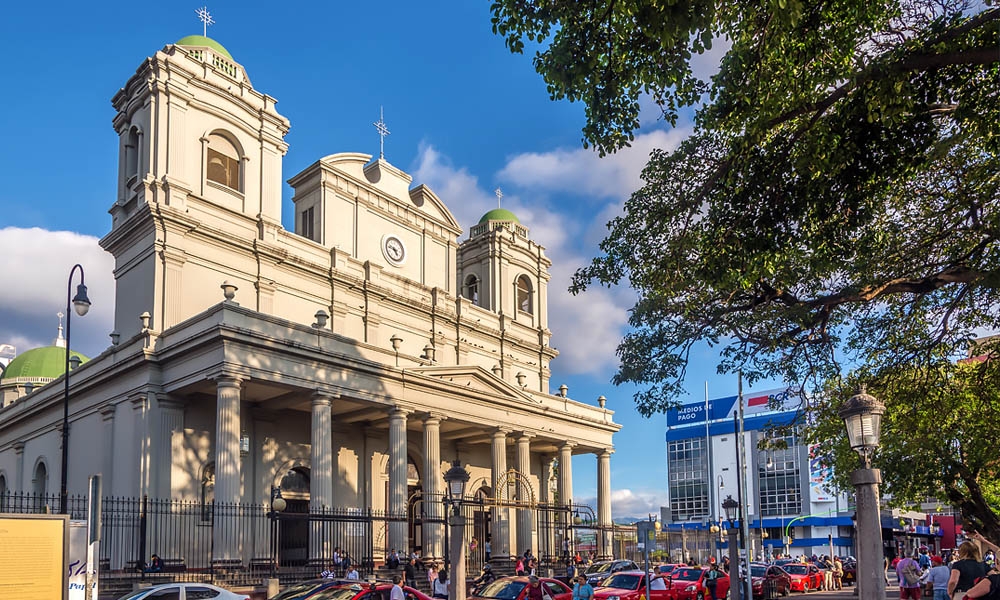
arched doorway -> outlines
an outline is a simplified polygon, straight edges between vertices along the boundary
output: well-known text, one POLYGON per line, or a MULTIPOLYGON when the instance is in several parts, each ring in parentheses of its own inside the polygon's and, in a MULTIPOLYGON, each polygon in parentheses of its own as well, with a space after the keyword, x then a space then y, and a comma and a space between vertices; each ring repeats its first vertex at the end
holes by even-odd
POLYGON ((308 467, 297 466, 290 469, 281 476, 279 485, 282 497, 287 501, 284 514, 290 516, 280 519, 279 551, 280 563, 286 566, 302 566, 307 564, 309 557, 309 520, 290 515, 308 515, 309 511, 310 489, 310 471, 308 467))
POLYGON ((492 488, 484 484, 477 489, 474 494, 475 504, 473 510, 473 536, 479 541, 477 551, 472 553, 471 559, 473 569, 479 568, 492 558, 487 555, 486 548, 488 542, 492 550, 491 506, 493 494, 492 488))

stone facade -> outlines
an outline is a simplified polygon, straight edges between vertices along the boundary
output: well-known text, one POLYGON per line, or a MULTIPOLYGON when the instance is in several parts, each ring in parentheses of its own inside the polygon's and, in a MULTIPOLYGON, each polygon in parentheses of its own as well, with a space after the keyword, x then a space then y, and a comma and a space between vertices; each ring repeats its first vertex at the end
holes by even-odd
MULTIPOLYGON (((469 492, 493 495, 499 481, 518 475, 517 500, 552 502, 555 484, 560 504, 572 501, 572 455, 591 454, 599 474, 598 524, 610 525, 610 454, 617 425, 610 410, 549 393, 549 362, 557 356, 547 325, 548 257, 517 220, 491 218, 473 226, 468 239, 441 199, 385 160, 351 152, 324 157, 288 180, 294 189, 295 232, 281 227, 281 164, 289 122, 275 110, 275 99, 253 88, 243 67, 209 46, 169 45, 143 62, 113 100, 121 156, 111 229, 100 244, 115 257, 116 299, 114 345, 71 373, 69 492, 84 493, 89 475, 102 472, 106 494, 263 504, 291 471, 307 477, 310 508, 363 507, 404 513, 413 494, 440 499, 443 470, 456 459, 472 473, 469 492)), ((0 408, 0 473, 9 489, 54 492, 58 489, 62 379, 0 408)), ((514 511, 513 526, 494 516, 493 556, 537 545, 537 528, 526 511, 514 511)), ((429 524, 416 541, 404 522, 389 528, 387 548, 422 546, 425 555, 443 556, 444 525, 429 524)), ((425 503, 428 513, 443 513, 440 501, 425 503)))

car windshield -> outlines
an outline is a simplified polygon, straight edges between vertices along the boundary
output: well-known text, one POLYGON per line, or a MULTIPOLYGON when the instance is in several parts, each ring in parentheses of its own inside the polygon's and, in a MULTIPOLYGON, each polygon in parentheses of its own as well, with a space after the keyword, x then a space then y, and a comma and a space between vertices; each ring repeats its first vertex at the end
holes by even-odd
POLYGON ((803 575, 808 574, 808 565, 799 565, 789 564, 784 566, 784 569, 788 572, 792 574, 803 575))
POLYGON ((321 592, 313 596, 309 596, 310 600, 350 600, 361 591, 355 584, 351 586, 335 587, 321 592))
POLYGON ((766 567, 762 566, 758 566, 754 565, 755 566, 751 566, 751 575, 754 577, 764 577, 766 572, 766 567))
POLYGON ((479 595, 480 597, 493 598, 500 600, 515 600, 526 587, 526 583, 522 581, 497 580, 487 586, 479 595))
POLYGON ((586 571, 587 574, 592 574, 597 573, 606 572, 610 571, 611 567, 611 563, 604 563, 602 564, 595 564, 589 567, 586 571))
POLYGON ((641 576, 632 574, 615 574, 605 580, 601 586, 622 589, 633 590, 637 589, 641 576))
POLYGON ((676 581, 678 580, 687 581, 696 581, 702 576, 702 569, 678 569, 672 573, 672 579, 676 581))

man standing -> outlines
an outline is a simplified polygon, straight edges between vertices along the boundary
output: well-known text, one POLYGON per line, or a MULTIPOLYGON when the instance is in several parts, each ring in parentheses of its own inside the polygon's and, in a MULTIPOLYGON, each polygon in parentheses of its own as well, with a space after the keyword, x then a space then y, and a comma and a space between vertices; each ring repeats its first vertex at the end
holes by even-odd
POLYGON ((719 570, 719 566, 717 562, 713 562, 711 567, 705 575, 705 587, 706 587, 711 600, 717 600, 717 595, 716 595, 718 580, 721 575, 719 570))
POLYGON ((922 572, 915 557, 918 556, 918 551, 913 551, 913 556, 904 558, 897 563, 896 572, 899 580, 900 600, 920 600, 921 596, 921 580, 922 572))
POLYGON ((398 575, 394 575, 392 579, 393 584, 390 593, 390 600, 405 600, 405 595, 400 584, 400 578, 398 575))
POLYGON ((412 586, 416 586, 416 560, 411 556, 404 567, 404 579, 405 583, 412 586))

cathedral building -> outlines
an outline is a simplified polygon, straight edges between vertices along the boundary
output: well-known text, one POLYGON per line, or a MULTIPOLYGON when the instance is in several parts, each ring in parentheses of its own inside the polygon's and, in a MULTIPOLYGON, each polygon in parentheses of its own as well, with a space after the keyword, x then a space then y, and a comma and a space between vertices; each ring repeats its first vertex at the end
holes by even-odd
MULTIPOLYGON (((513 212, 495 208, 464 230, 437 194, 382 158, 350 152, 325 155, 287 181, 293 187, 294 232, 282 227, 282 164, 290 122, 277 111, 275 99, 253 86, 246 70, 222 45, 205 36, 188 36, 145 59, 112 99, 119 142, 118 185, 110 207, 111 227, 99 244, 115 258, 115 318, 110 347, 71 371, 68 490, 84 494, 90 474, 101 473, 107 496, 266 507, 281 492, 289 510, 309 514, 338 509, 378 511, 407 518, 388 521, 372 552, 420 548, 425 556, 444 556, 443 472, 456 459, 472 474, 467 494, 484 500, 487 512, 470 524, 471 534, 492 540, 493 558, 507 557, 528 548, 558 550, 538 506, 560 506, 574 511, 571 457, 588 454, 597 473, 597 554, 611 554, 610 456, 618 426, 610 409, 550 392, 550 362, 559 354, 550 344, 547 307, 550 259, 513 212)), ((53 493, 59 489, 63 392, 62 371, 33 374, 26 360, 5 388, 0 417, 0 481, 6 490, 53 493)), ((211 558, 246 565, 264 552, 250 533, 215 531, 211 558)), ((313 527, 300 543, 299 552, 328 556, 336 542, 313 527)))

